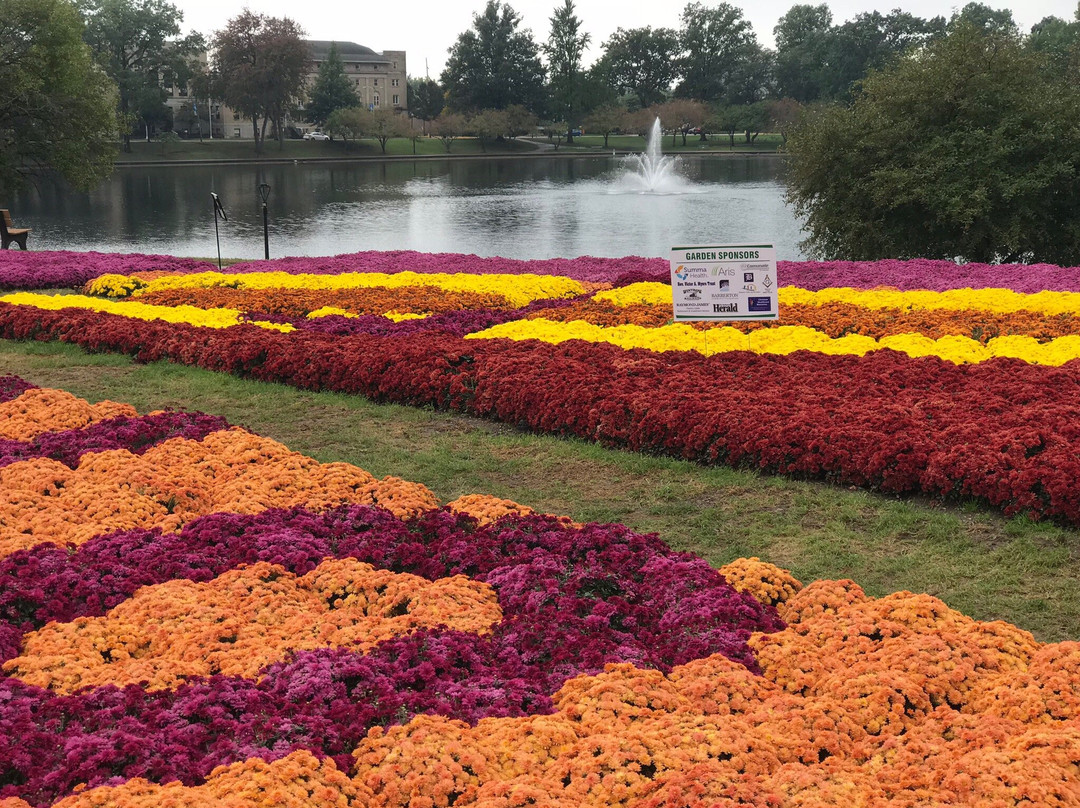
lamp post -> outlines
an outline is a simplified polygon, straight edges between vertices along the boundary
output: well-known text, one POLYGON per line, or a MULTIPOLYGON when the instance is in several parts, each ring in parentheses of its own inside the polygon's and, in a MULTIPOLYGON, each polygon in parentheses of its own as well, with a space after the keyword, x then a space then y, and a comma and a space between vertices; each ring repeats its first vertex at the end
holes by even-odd
POLYGON ((265 182, 258 184, 257 189, 262 201, 262 207, 264 231, 264 256, 265 260, 269 260, 268 225, 268 214, 267 201, 271 190, 271 186, 265 182))

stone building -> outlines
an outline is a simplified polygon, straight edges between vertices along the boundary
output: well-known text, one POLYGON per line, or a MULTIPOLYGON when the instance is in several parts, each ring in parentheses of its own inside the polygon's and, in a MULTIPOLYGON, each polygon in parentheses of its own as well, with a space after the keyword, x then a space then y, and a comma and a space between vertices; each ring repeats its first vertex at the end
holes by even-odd
MULTIPOLYGON (((379 53, 353 42, 340 41, 335 43, 347 77, 353 84, 360 103, 370 109, 389 108, 402 113, 407 112, 407 72, 405 51, 386 51, 379 53)), ((194 98, 188 86, 166 88, 169 95, 165 103, 173 109, 175 129, 186 137, 238 138, 253 139, 252 121, 241 116, 230 108, 216 101, 194 98)), ((332 42, 328 40, 308 40, 311 62, 306 85, 311 86, 317 78, 319 67, 326 59, 332 42)), ((315 126, 302 120, 302 109, 301 120, 287 119, 286 126, 301 132, 314 130, 315 126)), ((205 66, 208 57, 204 54, 199 61, 205 66)))

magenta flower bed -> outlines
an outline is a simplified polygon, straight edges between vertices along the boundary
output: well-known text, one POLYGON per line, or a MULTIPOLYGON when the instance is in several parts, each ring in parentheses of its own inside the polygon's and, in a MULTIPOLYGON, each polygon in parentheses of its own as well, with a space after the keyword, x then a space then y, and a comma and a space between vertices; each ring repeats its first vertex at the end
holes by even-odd
POLYGON ((43 544, 0 561, 0 624, 8 629, 4 659, 16 653, 18 634, 48 622, 101 614, 143 586, 177 578, 203 582, 240 564, 266 560, 302 575, 328 556, 356 558, 383 568, 437 578, 461 573, 494 586, 504 617, 490 637, 447 631, 423 631, 380 644, 368 656, 343 649, 304 652, 267 668, 259 682, 221 675, 192 681, 173 691, 146 692, 138 686, 94 688, 63 697, 12 679, 0 678, 0 797, 16 794, 36 804, 48 804, 83 782, 93 785, 139 777, 196 784, 218 765, 257 756, 272 760, 302 747, 334 758, 347 769, 349 753, 372 726, 402 722, 417 713, 435 713, 473 722, 488 716, 510 716, 552 711, 550 696, 568 677, 600 671, 610 661, 663 669, 718 652, 758 671, 747 641, 753 631, 774 631, 784 627, 773 609, 734 589, 702 559, 670 551, 657 537, 635 534, 623 526, 591 524, 577 530, 552 517, 507 517, 488 527, 442 509, 405 523, 376 508, 348 506, 317 514, 301 509, 267 511, 257 515, 216 514, 191 521, 176 535, 135 529, 101 536, 73 550, 43 544))
POLYGON ((98 276, 111 273, 126 274, 133 272, 151 270, 184 273, 206 271, 216 269, 216 265, 195 259, 156 255, 58 251, 7 251, 0 251, 0 290, 16 290, 78 287, 98 276))
POLYGON ((5 375, 0 377, 0 403, 6 402, 18 397, 27 390, 37 386, 15 375, 5 375))
POLYGON ((114 449, 124 449, 139 454, 168 439, 178 437, 200 440, 211 432, 230 427, 227 419, 196 412, 165 412, 137 417, 121 416, 100 421, 83 428, 41 434, 28 442, 0 438, 0 467, 19 461, 35 457, 47 457, 74 468, 83 454, 114 449))

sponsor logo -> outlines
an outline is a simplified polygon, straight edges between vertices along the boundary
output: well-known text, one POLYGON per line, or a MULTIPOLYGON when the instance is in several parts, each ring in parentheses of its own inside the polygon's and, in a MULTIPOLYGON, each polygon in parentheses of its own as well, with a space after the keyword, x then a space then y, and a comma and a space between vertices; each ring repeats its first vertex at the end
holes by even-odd
POLYGON ((738 313, 738 308, 737 303, 733 302, 732 303, 720 304, 713 304, 713 313, 738 313))
POLYGON ((747 299, 749 312, 769 312, 772 308, 772 299, 769 297, 750 297, 747 299))
POLYGON ((767 290, 773 285, 773 282, 767 274, 763 282, 763 284, 767 290))
POLYGON ((680 265, 675 268, 675 277, 682 282, 695 277, 708 277, 708 270, 704 267, 697 267, 680 265))
POLYGON ((718 281, 719 286, 717 287, 722 290, 729 288, 730 284, 730 280, 724 279, 718 281))
POLYGON ((755 277, 753 272, 743 272, 744 283, 751 283, 755 281, 755 277))
POLYGON ((743 291, 756 292, 758 291, 756 285, 752 284, 746 284, 742 286, 743 291))
POLYGON ((702 294, 701 290, 697 289, 688 289, 684 291, 684 299, 688 301, 697 301, 701 300, 702 294))
POLYGON ((735 277, 735 270, 730 268, 716 266, 712 268, 711 275, 718 276, 735 277))
POLYGON ((712 297, 721 299, 738 298, 741 296, 739 293, 714 293, 712 297))

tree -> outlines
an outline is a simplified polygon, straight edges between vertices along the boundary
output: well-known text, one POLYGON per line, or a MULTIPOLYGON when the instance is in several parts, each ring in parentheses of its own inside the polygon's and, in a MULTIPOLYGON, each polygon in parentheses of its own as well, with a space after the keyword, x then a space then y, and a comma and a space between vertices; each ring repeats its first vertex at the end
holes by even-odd
POLYGON ((409 113, 422 121, 425 134, 427 130, 427 124, 439 116, 444 108, 445 102, 443 91, 437 82, 428 78, 415 80, 410 78, 407 82, 407 97, 409 113))
POLYGON ((489 141, 494 140, 505 133, 508 127, 508 121, 505 111, 499 110, 482 110, 467 118, 466 123, 466 131, 478 139, 482 151, 486 152, 486 146, 489 141))
POLYGON ((794 99, 787 98, 768 100, 765 105, 768 123, 772 131, 778 132, 781 136, 783 143, 787 142, 788 134, 793 126, 797 124, 801 117, 804 107, 794 99))
POLYGON ((576 15, 573 0, 564 0, 563 5, 556 8, 550 20, 551 26, 550 36, 543 49, 547 57, 551 88, 551 100, 553 111, 568 121, 567 143, 573 143, 573 125, 579 112, 580 86, 582 82, 582 70, 581 66, 584 50, 590 40, 590 35, 581 31, 581 22, 576 15))
POLYGON ((826 4, 816 5, 797 4, 791 7, 780 19, 774 29, 776 44, 776 70, 775 77, 779 95, 803 103, 816 100, 824 94, 823 77, 832 30, 832 14, 826 4))
POLYGON ((946 31, 950 32, 965 24, 969 24, 986 32, 1015 36, 1019 35, 1019 29, 1012 16, 1012 12, 1007 9, 993 9, 979 2, 968 2, 959 12, 955 12, 948 23, 946 31))
POLYGON ((757 99, 744 99, 746 79, 753 71, 747 69, 749 60, 761 60, 762 52, 749 21, 743 18, 742 10, 723 2, 714 8, 708 8, 699 3, 689 3, 682 12, 682 27, 679 37, 686 53, 681 62, 682 81, 676 88, 676 96, 700 101, 734 103, 757 99))
POLYGON ((661 120, 663 128, 673 130, 673 146, 676 133, 682 135, 682 145, 686 146, 687 136, 692 129, 702 129, 706 119, 708 111, 706 106, 699 102, 682 99, 674 99, 656 107, 654 112, 661 120))
POLYGON ((505 134, 508 138, 513 139, 519 136, 531 134, 536 130, 538 123, 537 117, 520 105, 511 105, 504 111, 506 124, 505 134))
POLYGON ((305 109, 308 120, 319 125, 324 125, 332 113, 337 110, 358 106, 360 102, 353 85, 346 75, 344 65, 340 57, 336 42, 331 42, 326 59, 320 64, 317 77, 309 93, 309 99, 305 109))
POLYGON ((831 106, 809 114, 789 135, 789 201, 805 220, 809 238, 803 243, 811 254, 831 259, 944 258, 977 261, 1045 261, 1068 266, 1080 264, 1080 172, 1074 156, 1080 152, 1080 89, 1067 77, 1048 79, 1046 57, 1024 48, 1018 37, 966 24, 884 71, 872 73, 861 85, 850 108, 831 106))
POLYGON ((367 109, 359 106, 336 109, 325 120, 325 131, 332 136, 341 137, 347 150, 351 140, 357 140, 364 136, 365 118, 369 113, 367 109))
POLYGON ((1057 73, 1072 72, 1080 74, 1080 5, 1077 7, 1077 19, 1071 23, 1056 17, 1047 17, 1034 25, 1026 42, 1030 49, 1047 55, 1051 63, 1051 71, 1057 73))
POLYGON ((124 151, 130 152, 131 127, 141 120, 149 132, 151 122, 164 120, 166 86, 186 84, 191 74, 190 61, 206 46, 201 35, 194 33, 177 40, 183 15, 177 7, 163 0, 80 0, 80 8, 86 23, 84 38, 107 73, 116 83, 119 90, 118 107, 122 126, 124 151))
POLYGON ((303 30, 291 19, 269 17, 246 10, 238 16, 229 20, 224 29, 216 33, 213 40, 215 50, 214 67, 222 82, 222 101, 253 121, 256 153, 262 153, 266 130, 270 121, 275 123, 279 138, 283 138, 283 120, 285 112, 301 95, 309 61, 307 47, 303 39, 303 30))
POLYGON ((895 9, 887 16, 875 11, 862 14, 834 29, 826 50, 825 68, 822 73, 822 97, 849 101, 854 84, 865 77, 870 69, 882 69, 905 54, 944 34, 945 20, 939 17, 929 21, 895 9))
POLYGON ((453 142, 465 134, 466 125, 463 116, 457 113, 444 112, 432 122, 432 130, 442 143, 447 153, 450 153, 453 142))
POLYGON ((386 145, 389 139, 397 137, 409 137, 411 130, 407 117, 388 108, 379 108, 372 111, 365 111, 366 117, 362 117, 362 131, 365 136, 374 138, 379 142, 382 153, 386 154, 386 145))
POLYGON ((604 139, 604 148, 608 148, 608 140, 610 135, 621 128, 624 124, 625 111, 617 105, 611 104, 595 108, 584 120, 585 131, 590 134, 601 134, 604 139))
POLYGON ((473 28, 461 34, 450 50, 450 55, 441 77, 441 83, 446 88, 448 104, 455 111, 462 112, 486 109, 504 109, 513 104, 520 104, 538 115, 545 105, 544 72, 538 49, 528 28, 519 32, 520 16, 507 4, 502 4, 495 0, 488 0, 484 13, 473 16, 473 28))
POLYGON ((84 25, 74 5, 66 0, 4 0, 0 23, 0 159, 0 192, 9 193, 22 187, 35 175, 54 171, 78 189, 90 189, 111 173, 115 156, 117 87, 94 62, 90 49, 82 39, 84 25))
POLYGON ((604 53, 595 69, 604 74, 609 84, 622 93, 632 93, 641 109, 665 100, 678 73, 677 61, 680 51, 677 33, 671 29, 646 27, 637 29, 625 30, 619 27, 604 44, 604 53))

